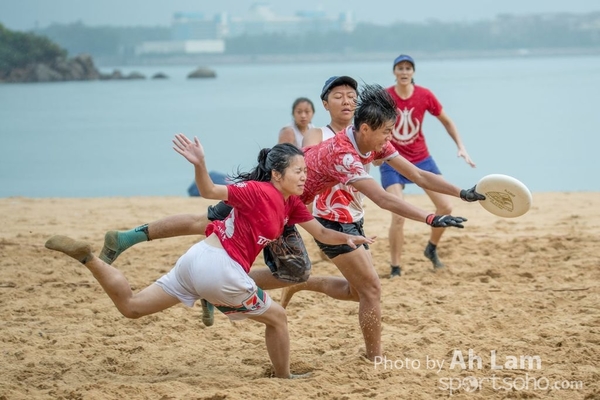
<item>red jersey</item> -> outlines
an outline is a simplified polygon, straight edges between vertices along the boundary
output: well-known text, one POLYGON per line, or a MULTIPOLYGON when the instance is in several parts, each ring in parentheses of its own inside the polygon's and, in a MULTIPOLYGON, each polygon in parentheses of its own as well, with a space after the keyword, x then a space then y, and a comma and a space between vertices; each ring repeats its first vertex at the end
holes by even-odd
MULTIPOLYGON (((304 191, 301 197, 302 201, 307 204, 311 203, 316 195, 339 183, 349 185, 361 179, 373 179, 364 166, 378 159, 389 160, 399 154, 388 141, 381 152, 370 152, 366 154, 360 154, 354 136, 354 129, 351 125, 344 131, 337 134, 332 138, 310 147, 304 148, 306 166, 308 171, 304 191)), ((341 207, 348 207, 347 203, 343 197, 339 197, 341 207)))
POLYGON ((423 122, 426 111, 436 117, 440 115, 443 107, 431 91, 421 86, 414 85, 414 90, 412 95, 407 99, 400 98, 396 92, 394 86, 390 87, 386 89, 394 98, 398 111, 398 117, 393 132, 392 143, 399 153, 409 161, 414 164, 424 160, 430 156, 422 129, 423 122))
MULTIPOLYGON (((313 216, 342 223, 352 223, 358 221, 363 218, 364 214, 363 203, 364 195, 353 187, 340 184, 333 185, 333 187, 326 189, 315 197, 313 211, 313 216)), ((333 137, 337 134, 332 130, 330 126, 321 128, 322 132, 323 141, 333 137)), ((364 169, 368 172, 371 164, 367 164, 364 169)), ((345 129, 337 133, 345 135, 345 129)))
POLYGON ((228 185, 228 199, 226 203, 234 208, 227 218, 221 221, 213 221, 207 227, 205 234, 209 236, 213 232, 217 234, 226 252, 248 272, 257 256, 268 243, 280 237, 283 232, 284 225, 290 225, 310 221, 313 217, 298 196, 290 196, 286 202, 281 192, 274 187, 270 182, 247 181, 228 185))

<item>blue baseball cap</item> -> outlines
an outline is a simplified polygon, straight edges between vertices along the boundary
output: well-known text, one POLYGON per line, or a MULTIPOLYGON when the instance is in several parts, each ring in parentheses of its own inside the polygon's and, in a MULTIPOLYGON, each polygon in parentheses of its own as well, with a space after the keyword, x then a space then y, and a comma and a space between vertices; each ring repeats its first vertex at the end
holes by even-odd
POLYGON ((358 85, 357 81, 352 78, 348 76, 331 76, 324 84, 320 98, 323 100, 325 100, 328 94, 331 89, 338 86, 347 85, 351 87, 357 92, 358 85))
POLYGON ((407 61, 411 63, 413 67, 414 70, 415 68, 415 63, 412 57, 408 55, 402 54, 395 58, 393 65, 393 69, 399 63, 403 61, 407 61))

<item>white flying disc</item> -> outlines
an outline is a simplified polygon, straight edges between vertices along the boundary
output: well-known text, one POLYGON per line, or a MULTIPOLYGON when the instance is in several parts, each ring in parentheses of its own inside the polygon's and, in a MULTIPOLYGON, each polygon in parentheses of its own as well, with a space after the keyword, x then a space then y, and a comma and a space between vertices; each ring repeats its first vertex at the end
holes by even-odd
POLYGON ((483 177, 476 185, 476 191, 486 196, 486 200, 480 201, 480 204, 488 211, 498 216, 508 218, 518 217, 524 214, 530 209, 532 202, 532 195, 528 188, 520 181, 510 176, 499 174, 492 174, 483 177))

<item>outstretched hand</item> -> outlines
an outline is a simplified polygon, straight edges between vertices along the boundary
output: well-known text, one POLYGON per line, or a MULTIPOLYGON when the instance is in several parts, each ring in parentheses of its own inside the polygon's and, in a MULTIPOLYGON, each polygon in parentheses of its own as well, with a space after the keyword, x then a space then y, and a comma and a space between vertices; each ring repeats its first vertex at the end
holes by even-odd
POLYGON ((458 150, 457 156, 464 159, 471 167, 475 168, 476 166, 476 165, 472 160, 465 149, 463 148, 458 150))
POLYGON ((460 198, 465 201, 469 202, 473 202, 482 200, 486 200, 486 196, 477 192, 476 191, 476 185, 471 188, 466 190, 465 189, 461 190, 460 194, 460 198))
POLYGON ((194 143, 189 139, 182 133, 177 133, 173 141, 174 145, 173 149, 187 159, 191 164, 198 165, 202 160, 203 162, 205 156, 203 148, 197 137, 194 137, 194 143))
POLYGON ((461 217, 457 217, 450 215, 441 215, 429 214, 426 219, 426 223, 431 226, 437 228, 455 227, 460 228, 464 228, 463 223, 468 219, 461 217))
POLYGON ((362 236, 349 235, 349 238, 347 239, 347 243, 350 247, 354 249, 363 244, 371 244, 375 242, 376 236, 369 237, 369 238, 362 236))

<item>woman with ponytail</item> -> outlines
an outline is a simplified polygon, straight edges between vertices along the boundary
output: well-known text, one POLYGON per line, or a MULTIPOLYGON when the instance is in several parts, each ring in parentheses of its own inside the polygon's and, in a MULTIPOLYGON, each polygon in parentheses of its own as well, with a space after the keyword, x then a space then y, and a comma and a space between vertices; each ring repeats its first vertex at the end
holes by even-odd
POLYGON ((59 235, 51 237, 46 243, 46 248, 62 252, 83 264, 88 268, 121 313, 128 318, 137 318, 164 310, 180 303, 192 307, 197 300, 204 298, 232 320, 249 318, 265 324, 265 339, 268 354, 273 364, 275 377, 282 378, 299 377, 290 373, 289 346, 286 311, 260 288, 248 274, 254 260, 266 245, 280 237, 286 224, 298 224, 320 241, 333 244, 345 244, 355 248, 359 245, 374 242, 362 236, 350 235, 325 228, 312 217, 299 197, 303 192, 306 179, 306 167, 302 150, 291 144, 279 144, 270 149, 261 149, 258 158, 258 164, 251 172, 237 174, 232 185, 213 184, 205 163, 204 149, 196 137, 193 141, 178 133, 173 141, 175 150, 194 165, 196 183, 205 198, 225 201, 234 208, 224 220, 211 222, 206 229, 206 238, 193 246, 179 259, 171 271, 161 277, 155 283, 134 294, 124 274, 94 255, 89 244, 59 235))

